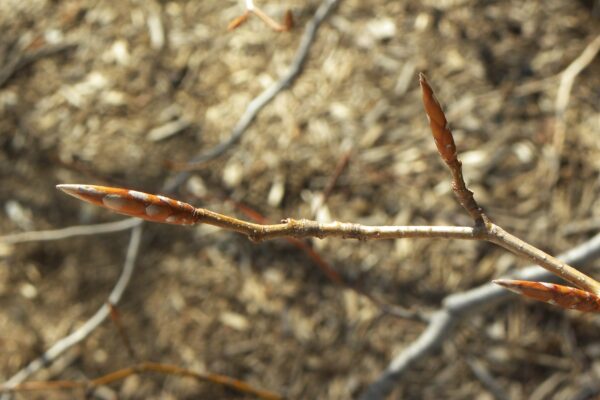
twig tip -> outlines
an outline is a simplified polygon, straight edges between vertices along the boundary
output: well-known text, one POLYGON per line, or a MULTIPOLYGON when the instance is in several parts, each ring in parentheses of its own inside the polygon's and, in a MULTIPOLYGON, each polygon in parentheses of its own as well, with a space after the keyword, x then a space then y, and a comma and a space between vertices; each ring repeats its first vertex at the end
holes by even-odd
POLYGON ((503 287, 513 292, 518 294, 522 294, 522 292, 519 288, 515 283, 515 281, 507 279, 496 279, 491 282, 495 284, 503 287))

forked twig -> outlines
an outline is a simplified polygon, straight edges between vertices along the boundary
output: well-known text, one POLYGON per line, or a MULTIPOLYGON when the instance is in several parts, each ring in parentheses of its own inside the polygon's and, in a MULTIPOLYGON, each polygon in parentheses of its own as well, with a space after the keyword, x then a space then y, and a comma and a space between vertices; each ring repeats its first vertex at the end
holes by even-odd
POLYGON ((73 184, 64 184, 56 186, 66 193, 83 200, 119 213, 157 222, 184 225, 203 223, 244 234, 254 241, 258 241, 282 237, 331 237, 352 238, 361 240, 415 238, 432 238, 485 240, 496 244, 547 269, 558 276, 571 282, 592 293, 599 293, 600 284, 592 278, 554 257, 510 234, 498 226, 490 222, 482 226, 468 227, 444 226, 369 226, 352 223, 334 222, 326 223, 310 220, 285 219, 279 224, 266 225, 249 222, 201 208, 196 208, 189 204, 162 196, 125 189, 91 185, 73 184))
POLYGON ((278 400, 283 399, 283 396, 273 392, 257 388, 246 382, 223 375, 219 374, 198 372, 173 365, 149 362, 144 362, 125 368, 110 373, 91 380, 79 381, 70 381, 66 380, 56 381, 47 381, 39 382, 33 381, 20 384, 16 386, 10 387, 6 384, 0 386, 0 392, 15 392, 82 389, 88 390, 124 379, 132 375, 152 372, 166 375, 170 375, 193 378, 197 380, 216 384, 234 390, 238 392, 252 395, 265 400, 278 400))
MULTIPOLYGON (((423 101, 433 135, 439 154, 450 169, 453 177, 452 188, 460 203, 474 219, 477 228, 483 230, 484 239, 500 246, 545 268, 554 274, 589 292, 590 296, 597 297, 600 304, 600 283, 579 271, 505 231, 489 219, 475 200, 472 192, 467 189, 462 174, 462 166, 456 155, 456 147, 444 113, 424 75, 419 74, 420 82, 423 95, 423 101)), ((556 291, 556 297, 564 299, 565 291, 556 291)), ((556 301, 556 305, 566 305, 565 300, 556 301)), ((568 308, 575 308, 578 303, 573 301, 573 306, 568 308)), ((570 292, 575 296, 577 292, 570 292)), ((507 282, 503 282, 506 287, 507 282)), ((600 307, 596 311, 600 312, 600 307)), ((588 311, 587 307, 583 307, 588 311)))
MULTIPOLYGON (((455 143, 444 113, 424 75, 420 73, 419 78, 425 107, 434 139, 440 155, 452 172, 452 188, 459 202, 472 217, 475 223, 475 227, 429 226, 368 226, 352 223, 333 222, 325 223, 309 220, 284 219, 280 224, 256 224, 218 213, 165 197, 124 189, 100 186, 76 184, 65 184, 56 186, 67 193, 80 199, 112 210, 119 213, 145 219, 150 221, 186 225, 205 223, 244 234, 254 241, 258 241, 286 236, 297 237, 337 237, 361 239, 442 238, 485 240, 500 246, 547 269, 554 274, 589 292, 589 296, 596 297, 600 296, 600 283, 571 266, 514 236, 495 224, 489 219, 475 200, 472 192, 467 188, 463 178, 461 162, 458 160, 455 143)), ((556 289, 557 305, 575 307, 581 303, 583 311, 590 311, 590 304, 597 304, 586 300, 568 302, 564 300, 567 291, 556 289)), ((577 296, 580 292, 570 291, 571 296, 577 296)), ((600 311, 600 306, 595 311, 600 311)))

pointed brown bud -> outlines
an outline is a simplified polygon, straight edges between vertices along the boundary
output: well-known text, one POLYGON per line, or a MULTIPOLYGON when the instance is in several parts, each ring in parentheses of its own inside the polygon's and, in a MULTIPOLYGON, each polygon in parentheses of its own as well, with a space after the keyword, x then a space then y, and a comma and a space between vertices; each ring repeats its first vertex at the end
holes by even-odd
POLYGON ((429 120, 431 130, 439 153, 447 164, 456 161, 456 148, 452 134, 448 127, 447 121, 443 111, 430 86, 424 74, 420 73, 419 78, 425 110, 429 120))
POLYGON ((592 293, 575 288, 551 283, 502 279, 493 281, 493 282, 509 290, 529 298, 559 306, 563 308, 577 310, 585 312, 600 312, 600 297, 592 293))

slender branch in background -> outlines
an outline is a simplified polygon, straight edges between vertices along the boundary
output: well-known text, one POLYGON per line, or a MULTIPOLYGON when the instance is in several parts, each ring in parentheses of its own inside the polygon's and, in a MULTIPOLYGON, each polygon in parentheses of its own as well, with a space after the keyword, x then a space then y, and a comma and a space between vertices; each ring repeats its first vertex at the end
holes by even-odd
POLYGON ((190 176, 188 171, 200 168, 207 162, 220 156, 237 144, 261 110, 283 90, 290 86, 301 73, 305 64, 319 28, 324 20, 334 8, 339 4, 341 0, 324 0, 315 13, 312 19, 308 22, 293 60, 284 76, 264 91, 249 103, 245 111, 234 128, 229 138, 210 149, 196 156, 189 163, 172 163, 174 169, 183 171, 173 177, 164 187, 165 192, 170 193, 190 176))
POLYGON ((166 375, 170 375, 193 378, 200 381, 216 384, 241 393, 252 395, 265 400, 278 400, 283 399, 283 396, 269 391, 256 388, 246 382, 223 375, 218 374, 197 372, 189 369, 183 368, 173 365, 149 362, 143 362, 130 367, 121 369, 91 380, 79 381, 70 381, 66 380, 60 381, 28 382, 12 387, 8 387, 7 384, 0 385, 0 392, 46 391, 51 390, 81 389, 88 390, 101 386, 107 385, 126 378, 133 375, 152 372, 166 375))
MULTIPOLYGON (((423 360, 450 338, 456 325, 469 316, 477 313, 481 313, 488 309, 514 297, 510 292, 490 283, 464 292, 447 296, 442 302, 442 308, 432 314, 430 323, 417 339, 411 343, 392 359, 387 368, 366 390, 360 398, 364 400, 378 400, 386 398, 404 375, 413 368, 415 364, 423 360)), ((586 242, 558 256, 569 263, 585 265, 600 257, 600 233, 586 242)), ((536 266, 529 266, 508 278, 522 280, 548 281, 557 280, 556 276, 536 266)))
MULTIPOLYGON (((86 338, 101 324, 106 320, 110 313, 110 307, 105 303, 97 312, 80 327, 75 331, 58 341, 40 356, 18 372, 2 385, 3 391, 8 391, 14 388, 36 372, 50 364, 68 349, 86 338)), ((142 225, 138 224, 133 228, 122 272, 116 284, 108 297, 108 301, 114 305, 118 304, 123 294, 129 283, 135 267, 135 262, 137 257, 141 239, 142 225)), ((8 395, 3 395, 0 399, 5 400, 9 398, 8 395)))
POLYGON ((89 225, 82 225, 53 230, 23 232, 0 236, 0 243, 14 244, 19 243, 39 241, 51 241, 64 239, 72 237, 112 233, 130 229, 136 226, 140 225, 141 221, 133 218, 129 218, 114 222, 89 225))

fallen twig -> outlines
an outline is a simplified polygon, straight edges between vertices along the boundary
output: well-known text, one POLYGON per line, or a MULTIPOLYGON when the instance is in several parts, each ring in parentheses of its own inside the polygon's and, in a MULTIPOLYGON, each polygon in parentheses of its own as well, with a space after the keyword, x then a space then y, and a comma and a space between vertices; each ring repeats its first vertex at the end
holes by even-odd
POLYGON ((254 387, 246 382, 223 375, 218 374, 197 372, 189 369, 183 368, 173 365, 149 362, 143 362, 130 367, 121 369, 91 380, 79 381, 68 381, 70 380, 34 382, 34 381, 24 383, 11 387, 8 384, 0 385, 0 392, 15 392, 83 389, 87 391, 96 387, 116 382, 132 375, 152 372, 167 375, 172 375, 184 377, 190 377, 198 380, 215 384, 243 393, 253 395, 261 399, 270 400, 276 400, 283 399, 282 395, 254 387))

